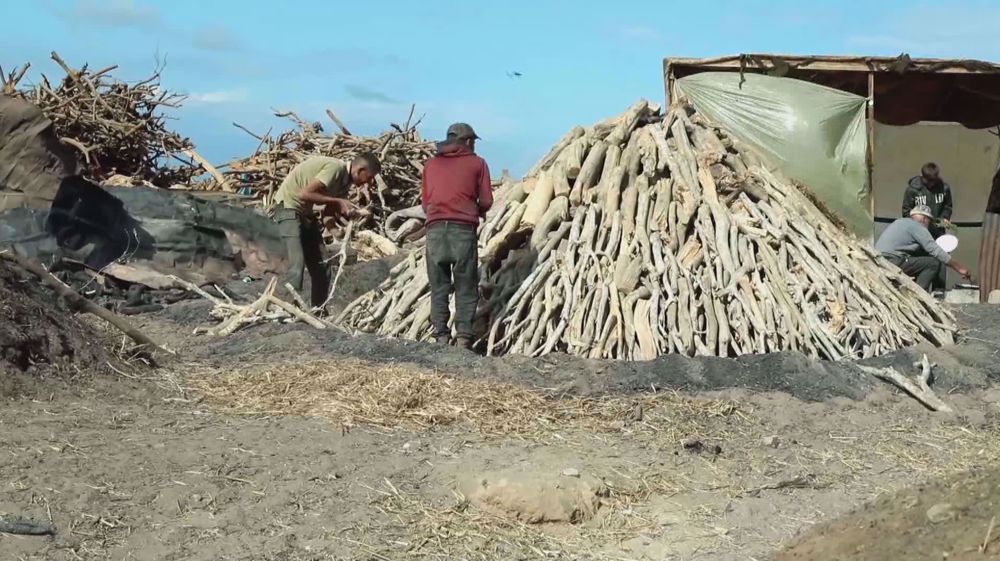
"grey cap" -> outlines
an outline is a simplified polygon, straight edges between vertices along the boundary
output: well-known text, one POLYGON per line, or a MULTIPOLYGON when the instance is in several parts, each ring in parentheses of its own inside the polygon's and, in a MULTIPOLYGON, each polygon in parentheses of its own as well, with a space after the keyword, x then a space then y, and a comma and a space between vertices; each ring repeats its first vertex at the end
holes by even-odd
POLYGON ((922 215, 930 218, 934 218, 931 209, 926 205, 916 205, 909 213, 910 216, 922 215))
POLYGON ((469 124, 463 123, 455 123, 448 127, 446 135, 448 139, 468 139, 466 138, 480 139, 473 129, 469 124))

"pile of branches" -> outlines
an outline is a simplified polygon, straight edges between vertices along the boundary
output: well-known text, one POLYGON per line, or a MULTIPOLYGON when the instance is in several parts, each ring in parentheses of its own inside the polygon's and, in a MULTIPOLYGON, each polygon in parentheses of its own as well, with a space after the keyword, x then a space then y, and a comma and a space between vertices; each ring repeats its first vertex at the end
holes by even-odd
MULTIPOLYGON (((868 357, 925 341, 939 345, 953 342, 955 319, 924 291, 864 243, 841 230, 799 187, 770 173, 750 150, 708 123, 690 107, 677 103, 664 117, 649 103, 641 101, 617 118, 586 128, 576 127, 545 156, 524 181, 503 187, 479 234, 483 292, 477 317, 478 345, 489 354, 518 353, 535 356, 557 351, 592 358, 646 360, 668 353, 708 356, 727 356, 793 350, 818 358, 868 357)), ((394 269, 384 284, 351 303, 339 320, 356 329, 390 336, 430 340, 430 291, 423 254, 417 251, 394 269)))
MULTIPOLYGON (((419 205, 423 164, 434 154, 434 144, 422 139, 417 129, 420 120, 413 121, 413 108, 404 125, 391 124, 391 130, 376 137, 366 137, 353 134, 331 110, 326 112, 339 129, 340 133, 326 134, 320 123, 307 122, 293 112, 275 112, 276 116, 290 119, 296 127, 275 136, 270 134, 258 135, 241 126, 237 126, 260 141, 254 155, 229 163, 223 174, 227 183, 250 192, 268 208, 273 204, 273 197, 281 183, 294 166, 312 156, 327 156, 349 161, 359 154, 371 152, 379 156, 383 168, 374 189, 352 189, 351 196, 353 202, 369 212, 370 218, 361 228, 370 228, 384 224, 385 219, 393 212, 419 205)), ((217 182, 214 187, 226 189, 228 185, 217 182)))
POLYGON ((56 131, 62 141, 78 150, 88 176, 99 182, 118 175, 164 187, 190 183, 191 178, 201 173, 203 162, 207 170, 210 166, 195 152, 189 140, 168 129, 163 109, 179 107, 185 97, 160 88, 160 66, 147 78, 135 83, 127 83, 113 78, 111 74, 118 66, 92 71, 85 65, 79 70, 70 66, 54 51, 50 57, 64 70, 65 76, 56 85, 42 74, 40 83, 32 86, 21 84, 31 64, 6 72, 0 67, 3 94, 22 98, 38 106, 53 123, 56 131))
POLYGON ((238 304, 218 287, 214 287, 221 294, 221 298, 212 295, 195 285, 173 275, 172 279, 178 284, 212 302, 214 306, 210 314, 214 318, 220 320, 220 323, 211 328, 200 327, 195 329, 194 334, 206 334, 216 336, 227 336, 245 327, 262 323, 275 322, 291 323, 302 322, 318 329, 325 329, 330 325, 316 317, 297 293, 290 289, 295 303, 291 303, 276 296, 277 278, 272 277, 260 296, 250 304, 238 304))

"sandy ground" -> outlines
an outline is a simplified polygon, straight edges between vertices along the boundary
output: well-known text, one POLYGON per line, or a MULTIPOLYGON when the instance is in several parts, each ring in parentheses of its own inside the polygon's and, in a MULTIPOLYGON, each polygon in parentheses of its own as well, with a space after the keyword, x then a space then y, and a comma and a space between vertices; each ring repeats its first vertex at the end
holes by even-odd
MULTIPOLYGON (((119 560, 650 559, 769 560, 792 543, 808 543, 810 531, 829 536, 826 524, 889 493, 966 471, 979 472, 1000 461, 1000 390, 993 388, 999 337, 995 310, 976 307, 961 309, 969 339, 957 348, 933 351, 942 366, 937 388, 958 414, 933 414, 905 396, 861 378, 849 368, 784 357, 724 362, 662 361, 643 366, 550 357, 544 360, 490 359, 433 346, 360 339, 290 327, 261 326, 219 342, 189 335, 193 325, 205 322, 205 307, 193 302, 134 320, 147 332, 180 352, 180 358, 154 370, 115 363, 119 374, 66 377, 19 376, 0 408, 0 518, 25 517, 55 525, 55 537, 0 534, 0 558, 24 560, 119 560), (721 390, 727 369, 739 388, 721 390)), ((832 545, 819 545, 817 560, 832 551, 846 559, 894 558, 846 554, 832 545)), ((909 554, 907 558, 942 559, 940 550, 909 554)), ((905 364, 913 351, 882 360, 905 364)))
POLYGON ((541 397, 533 402, 513 388, 475 381, 450 393, 413 379, 451 380, 447 375, 347 358, 311 364, 315 375, 297 376, 298 367, 177 372, 173 378, 99 380, 72 384, 48 383, 45 394, 9 399, 0 412, 0 430, 4 436, 0 513, 53 522, 59 531, 54 538, 0 535, 0 549, 14 559, 284 560, 361 559, 768 559, 798 534, 888 492, 945 474, 984 468, 1000 460, 1000 392, 989 390, 948 397, 964 414, 947 418, 927 412, 910 400, 881 389, 865 400, 802 401, 784 394, 735 391, 688 397, 662 391, 654 395, 586 399, 541 397), (604 484, 597 512, 588 520, 532 524, 467 501, 457 494, 471 480, 502 478, 518 483, 543 482, 553 488, 590 477, 604 484), (411 400, 392 401, 381 388, 388 380, 410 389, 411 400), (350 401, 336 393, 345 374, 361 381, 350 401), (186 391, 168 390, 176 381, 186 391))

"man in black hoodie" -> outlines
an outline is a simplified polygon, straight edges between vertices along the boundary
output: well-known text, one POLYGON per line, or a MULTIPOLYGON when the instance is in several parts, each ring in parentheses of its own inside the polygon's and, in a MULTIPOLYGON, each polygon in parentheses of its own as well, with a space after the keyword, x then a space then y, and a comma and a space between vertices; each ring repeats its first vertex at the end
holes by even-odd
POLYGON ((934 163, 926 163, 921 170, 921 175, 915 177, 910 180, 904 195, 902 207, 902 217, 908 217, 912 209, 917 206, 924 205, 930 208, 933 215, 929 231, 935 239, 944 234, 946 229, 951 225, 950 221, 953 209, 953 199, 950 186, 940 178, 940 168, 934 163))

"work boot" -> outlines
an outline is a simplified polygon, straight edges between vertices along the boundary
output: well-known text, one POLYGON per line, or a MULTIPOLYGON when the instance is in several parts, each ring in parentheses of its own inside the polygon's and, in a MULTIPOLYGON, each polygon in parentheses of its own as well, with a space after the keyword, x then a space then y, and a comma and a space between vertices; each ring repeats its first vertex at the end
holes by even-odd
POLYGON ((472 346, 472 342, 470 338, 466 337, 459 336, 456 340, 456 346, 463 349, 471 350, 472 346))
POLYGON ((435 337, 436 344, 437 343, 443 345, 448 345, 450 342, 450 336, 446 335, 439 335, 435 337))

